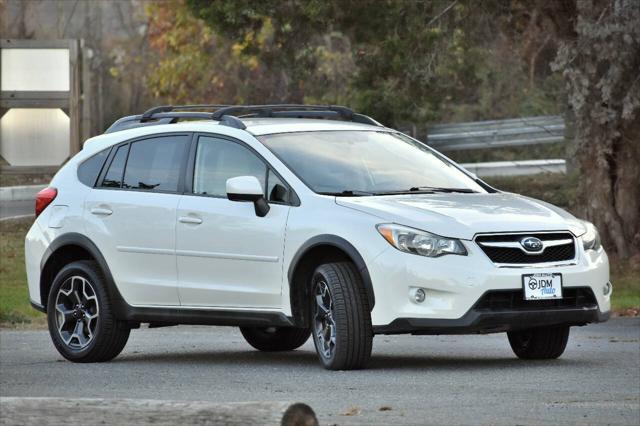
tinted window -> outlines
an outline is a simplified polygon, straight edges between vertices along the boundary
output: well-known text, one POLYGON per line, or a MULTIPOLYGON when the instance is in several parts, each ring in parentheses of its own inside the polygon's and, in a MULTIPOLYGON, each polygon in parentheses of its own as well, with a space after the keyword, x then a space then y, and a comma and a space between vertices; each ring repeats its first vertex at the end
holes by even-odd
POLYGON ((203 194, 226 197, 226 183, 227 179, 240 176, 255 176, 265 189, 266 165, 258 157, 245 147, 237 143, 227 140, 208 137, 201 137, 198 142, 194 175, 193 189, 195 194, 203 194))
POLYGON ((286 186, 276 174, 271 170, 269 170, 267 183, 268 182, 267 188, 268 201, 273 202, 288 202, 288 190, 286 186))
POLYGON ((187 150, 188 136, 166 136, 132 142, 124 176, 124 188, 154 191, 168 191, 177 192, 181 165, 187 150))
POLYGON ((81 182, 86 185, 92 187, 94 186, 110 150, 107 149, 96 154, 83 162, 78 168, 78 177, 81 182))
POLYGON ((119 147, 114 157, 104 178, 101 187, 111 187, 120 188, 122 185, 122 178, 127 155, 128 149, 128 145, 124 145, 119 147))

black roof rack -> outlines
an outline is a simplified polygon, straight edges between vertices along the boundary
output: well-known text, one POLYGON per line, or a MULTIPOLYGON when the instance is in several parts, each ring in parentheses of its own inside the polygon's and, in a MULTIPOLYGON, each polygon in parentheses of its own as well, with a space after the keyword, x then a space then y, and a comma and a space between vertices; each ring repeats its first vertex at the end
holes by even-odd
POLYGON ((181 120, 190 119, 198 119, 219 121, 221 125, 237 128, 242 130, 246 129, 246 125, 242 122, 240 118, 313 118, 343 120, 378 126, 383 126, 368 116, 356 113, 344 106, 322 105, 286 104, 264 105, 230 105, 203 104, 199 105, 188 105, 174 106, 168 105, 153 107, 142 114, 124 117, 113 123, 104 133, 110 133, 122 130, 152 125, 176 123, 181 120), (213 108, 213 112, 201 111, 213 108))
POLYGON ((365 115, 356 113, 349 108, 343 106, 327 105, 282 104, 274 104, 272 105, 241 105, 229 106, 218 109, 213 115, 214 120, 218 119, 224 115, 236 115, 240 118, 307 118, 338 119, 372 125, 382 126, 380 123, 365 115))

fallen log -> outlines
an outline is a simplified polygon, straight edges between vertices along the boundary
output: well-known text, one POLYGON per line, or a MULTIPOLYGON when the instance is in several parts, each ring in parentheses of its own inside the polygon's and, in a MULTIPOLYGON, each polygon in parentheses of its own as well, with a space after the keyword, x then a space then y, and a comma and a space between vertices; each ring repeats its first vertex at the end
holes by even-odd
MULTIPOLYGON (((131 399, 87 399, 0 397, 0 425, 54 425, 63 424, 68 426, 109 425, 145 425, 150 424, 163 426, 176 425, 182 426, 195 424, 200 425, 226 425, 231 426, 262 425, 280 425, 285 411, 292 404, 284 402, 219 403, 202 401, 174 401, 131 399)), ((316 416, 307 420, 313 422, 316 416)))

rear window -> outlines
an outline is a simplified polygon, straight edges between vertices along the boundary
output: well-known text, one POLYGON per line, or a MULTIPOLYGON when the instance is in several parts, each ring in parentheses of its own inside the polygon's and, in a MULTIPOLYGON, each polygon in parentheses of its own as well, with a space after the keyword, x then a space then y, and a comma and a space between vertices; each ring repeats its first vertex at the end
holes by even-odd
POLYGON ((97 178, 101 171, 105 161, 108 156, 109 151, 108 149, 98 153, 81 163, 78 168, 78 179, 84 184, 91 187, 95 185, 97 178))

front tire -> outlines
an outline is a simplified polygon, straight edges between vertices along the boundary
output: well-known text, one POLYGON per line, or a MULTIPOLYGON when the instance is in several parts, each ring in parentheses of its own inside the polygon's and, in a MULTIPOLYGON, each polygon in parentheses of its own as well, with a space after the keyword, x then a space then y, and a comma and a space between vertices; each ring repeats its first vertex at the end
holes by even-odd
POLYGON ((566 347, 568 341, 570 326, 557 326, 557 327, 533 329, 518 331, 508 332, 508 338, 512 349, 517 356, 522 359, 555 359, 562 355, 566 347))
POLYGON ((369 305, 360 274, 354 264, 350 262, 338 262, 321 265, 315 271, 312 278, 312 292, 313 302, 311 323, 315 347, 319 358, 324 367, 330 370, 344 370, 359 369, 365 367, 370 358, 371 354, 373 336, 369 305))
POLYGON ((240 331, 247 342, 253 347, 261 351, 271 352, 278 351, 289 351, 294 350, 303 345, 308 339, 311 331, 307 328, 281 327, 268 327, 264 328, 254 327, 240 327, 240 331))
POLYGON ((130 333, 130 327, 124 322, 116 320, 106 288, 106 280, 101 270, 95 262, 83 260, 70 263, 61 269, 55 277, 48 297, 47 314, 49 331, 54 345, 61 355, 70 361, 83 363, 108 361, 117 356, 125 346, 130 333))

